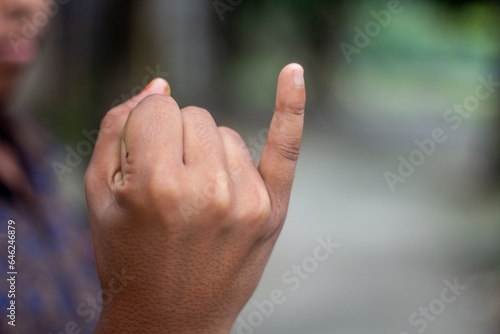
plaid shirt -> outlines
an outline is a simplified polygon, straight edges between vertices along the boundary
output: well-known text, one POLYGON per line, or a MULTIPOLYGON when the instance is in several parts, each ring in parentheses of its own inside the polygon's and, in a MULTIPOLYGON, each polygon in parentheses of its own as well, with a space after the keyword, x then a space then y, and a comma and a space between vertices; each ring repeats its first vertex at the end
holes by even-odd
POLYGON ((3 189, 0 193, 0 282, 0 334, 19 333, 25 334, 40 333, 46 334, 75 333, 83 334, 92 333, 98 321, 100 311, 95 302, 99 305, 98 293, 100 289, 88 225, 78 210, 71 210, 68 204, 61 201, 56 175, 51 168, 50 150, 39 151, 34 154, 23 154, 24 164, 34 190, 36 199, 36 210, 31 204, 17 200, 3 189), (7 249, 9 245, 7 236, 8 220, 15 220, 15 269, 16 273, 15 292, 16 319, 14 327, 9 325, 8 310, 10 303, 8 292, 10 285, 7 280, 9 269, 7 249))

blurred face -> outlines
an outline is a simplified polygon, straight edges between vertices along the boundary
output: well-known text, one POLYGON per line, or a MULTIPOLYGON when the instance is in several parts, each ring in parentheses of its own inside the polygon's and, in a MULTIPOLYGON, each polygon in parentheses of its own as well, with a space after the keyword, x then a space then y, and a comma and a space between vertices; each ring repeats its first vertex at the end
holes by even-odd
POLYGON ((48 23, 50 17, 48 14, 48 5, 53 1, 49 0, 0 0, 0 103, 4 103, 8 98, 12 91, 17 78, 24 67, 33 61, 37 53, 38 40, 48 23))

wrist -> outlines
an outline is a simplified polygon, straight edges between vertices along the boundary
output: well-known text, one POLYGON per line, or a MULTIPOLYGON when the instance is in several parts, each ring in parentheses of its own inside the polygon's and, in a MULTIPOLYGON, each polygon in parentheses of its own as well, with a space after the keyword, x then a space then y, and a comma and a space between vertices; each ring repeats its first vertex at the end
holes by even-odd
POLYGON ((229 334, 234 321, 218 322, 207 319, 202 322, 194 318, 175 318, 167 313, 159 318, 158 314, 152 313, 147 314, 139 309, 139 305, 133 308, 128 308, 118 307, 116 306, 103 309, 100 319, 94 334, 133 334, 137 333, 162 334, 229 334))

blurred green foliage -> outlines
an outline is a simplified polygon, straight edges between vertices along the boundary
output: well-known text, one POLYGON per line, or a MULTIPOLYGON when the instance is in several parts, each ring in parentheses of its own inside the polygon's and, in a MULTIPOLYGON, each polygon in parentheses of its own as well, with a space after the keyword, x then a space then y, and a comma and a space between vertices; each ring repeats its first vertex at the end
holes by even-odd
MULTIPOLYGON (((288 62, 300 62, 305 66, 308 83, 308 100, 311 110, 307 117, 322 120, 327 113, 339 113, 338 104, 348 101, 366 101, 358 105, 357 109, 384 103, 384 92, 395 92, 390 100, 394 102, 398 96, 406 95, 410 101, 420 99, 424 96, 433 97, 439 92, 442 96, 459 95, 466 91, 476 73, 483 72, 498 64, 498 4, 492 1, 467 1, 401 2, 412 9, 404 12, 358 57, 354 65, 348 67, 339 48, 340 41, 352 39, 352 26, 364 24, 369 17, 370 10, 385 7, 388 1, 254 0, 243 2, 221 22, 215 12, 211 13, 211 34, 215 43, 215 62, 211 64, 217 76, 217 87, 211 88, 217 101, 222 103, 226 117, 267 117, 273 104, 276 77, 281 67, 288 62)), ((111 102, 142 80, 143 73, 135 70, 151 64, 152 55, 137 57, 131 55, 141 42, 163 38, 154 34, 154 27, 143 23, 143 28, 138 28, 137 23, 149 21, 141 10, 143 2, 128 0, 107 2, 74 0, 56 18, 49 43, 55 44, 54 59, 46 70, 45 81, 52 83, 34 92, 27 102, 64 142, 74 143, 81 140, 81 130, 96 128, 111 102)), ((355 112, 390 112, 397 116, 418 108, 403 108, 391 102, 388 107, 383 105, 355 112)), ((214 10, 210 5, 203 10, 214 10)))

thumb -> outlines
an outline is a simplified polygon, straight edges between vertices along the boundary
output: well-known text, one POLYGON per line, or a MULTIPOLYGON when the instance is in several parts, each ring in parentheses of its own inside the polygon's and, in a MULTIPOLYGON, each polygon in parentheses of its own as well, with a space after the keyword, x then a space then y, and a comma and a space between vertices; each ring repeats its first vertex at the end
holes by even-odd
POLYGON ((261 157, 258 169, 266 185, 270 197, 273 214, 282 214, 283 217, 273 217, 284 219, 284 215, 286 213, 302 139, 304 119, 304 113, 306 97, 303 68, 297 64, 290 64, 281 71, 278 81, 276 107, 270 128, 268 138, 261 157))

